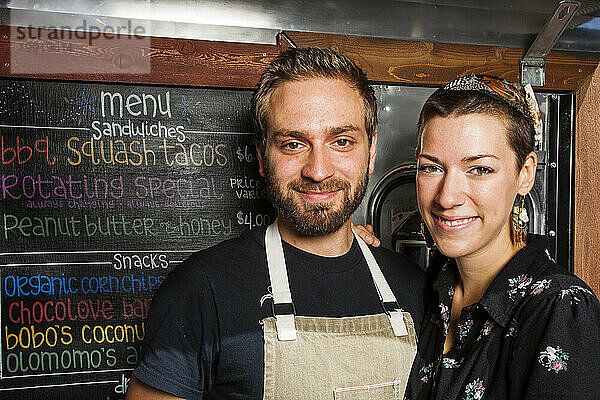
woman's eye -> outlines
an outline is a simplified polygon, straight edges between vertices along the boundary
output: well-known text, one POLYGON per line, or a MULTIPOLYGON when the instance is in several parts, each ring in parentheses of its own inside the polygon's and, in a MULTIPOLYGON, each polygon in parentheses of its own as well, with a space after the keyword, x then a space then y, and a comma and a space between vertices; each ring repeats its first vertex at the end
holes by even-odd
POLYGON ((428 173, 433 173, 441 171, 441 170, 438 166, 432 165, 422 165, 418 167, 419 172, 428 173))
POLYGON ((494 170, 488 167, 478 166, 479 167, 475 167, 471 170, 474 174, 479 175, 487 175, 492 173, 493 171, 494 170))

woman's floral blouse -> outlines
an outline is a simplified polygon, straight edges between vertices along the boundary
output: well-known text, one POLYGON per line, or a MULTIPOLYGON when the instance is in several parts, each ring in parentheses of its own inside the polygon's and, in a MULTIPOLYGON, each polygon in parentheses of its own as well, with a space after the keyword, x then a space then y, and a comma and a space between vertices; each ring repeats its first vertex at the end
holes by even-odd
POLYGON ((493 281, 480 301, 462 309, 456 333, 454 348, 446 354, 442 354, 446 334, 448 330, 451 305, 458 274, 454 260, 437 262, 431 268, 433 293, 419 338, 419 349, 409 382, 406 400, 447 399, 600 399, 600 302, 585 283, 552 260, 547 249, 547 239, 531 235, 534 239, 518 252, 493 281))

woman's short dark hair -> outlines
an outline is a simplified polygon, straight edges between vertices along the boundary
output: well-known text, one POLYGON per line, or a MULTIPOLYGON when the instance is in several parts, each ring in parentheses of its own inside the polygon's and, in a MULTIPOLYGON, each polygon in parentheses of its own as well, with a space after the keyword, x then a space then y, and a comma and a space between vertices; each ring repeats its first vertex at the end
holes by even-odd
POLYGON ((535 150, 535 130, 530 116, 522 110, 526 109, 526 104, 516 106, 498 96, 478 90, 464 90, 448 89, 444 87, 434 92, 425 103, 421 111, 417 132, 417 153, 420 153, 421 140, 425 127, 430 120, 437 117, 455 117, 470 114, 483 114, 493 116, 503 121, 507 129, 507 140, 516 155, 517 163, 517 170, 521 169, 528 155, 535 150))
POLYGON ((365 127, 370 144, 377 125, 377 109, 374 91, 361 68, 356 65, 346 56, 332 49, 312 47, 313 48, 290 48, 278 55, 264 71, 259 81, 257 90, 252 98, 252 112, 255 128, 255 141, 263 150, 266 143, 266 134, 268 126, 269 100, 271 95, 275 89, 285 83, 313 78, 326 78, 339 79, 344 81, 357 92, 361 99, 364 107, 364 113, 365 127))

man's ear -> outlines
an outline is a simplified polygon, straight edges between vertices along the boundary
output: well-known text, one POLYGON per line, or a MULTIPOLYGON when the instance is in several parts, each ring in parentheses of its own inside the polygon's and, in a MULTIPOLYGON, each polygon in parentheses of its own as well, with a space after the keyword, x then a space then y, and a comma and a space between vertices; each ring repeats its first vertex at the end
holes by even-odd
POLYGON ((368 169, 369 174, 372 174, 374 170, 375 166, 376 151, 377 143, 377 131, 375 131, 372 136, 370 145, 369 150, 369 171, 368 169))
POLYGON ((262 151, 261 147, 259 144, 255 144, 256 148, 257 156, 259 164, 259 172, 260 174, 263 178, 266 177, 264 166, 264 161, 263 159, 264 155, 262 151))
POLYGON ((524 196, 526 194, 531 190, 534 184, 535 180, 537 164, 537 156, 535 152, 528 153, 528 155, 519 173, 519 182, 518 193, 524 196))

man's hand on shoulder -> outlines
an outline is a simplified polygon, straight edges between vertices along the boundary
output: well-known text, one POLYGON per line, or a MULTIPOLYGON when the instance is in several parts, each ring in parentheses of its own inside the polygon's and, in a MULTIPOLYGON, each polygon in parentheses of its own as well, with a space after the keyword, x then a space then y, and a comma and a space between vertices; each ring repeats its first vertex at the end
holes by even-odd
POLYGON ((126 400, 168 400, 181 399, 181 398, 162 391, 156 389, 142 382, 135 377, 133 374, 127 391, 126 400))
POLYGON ((379 239, 374 235, 374 231, 372 226, 368 224, 364 226, 360 225, 353 225, 353 229, 360 238, 366 242, 366 243, 375 247, 379 247, 381 243, 379 239))

